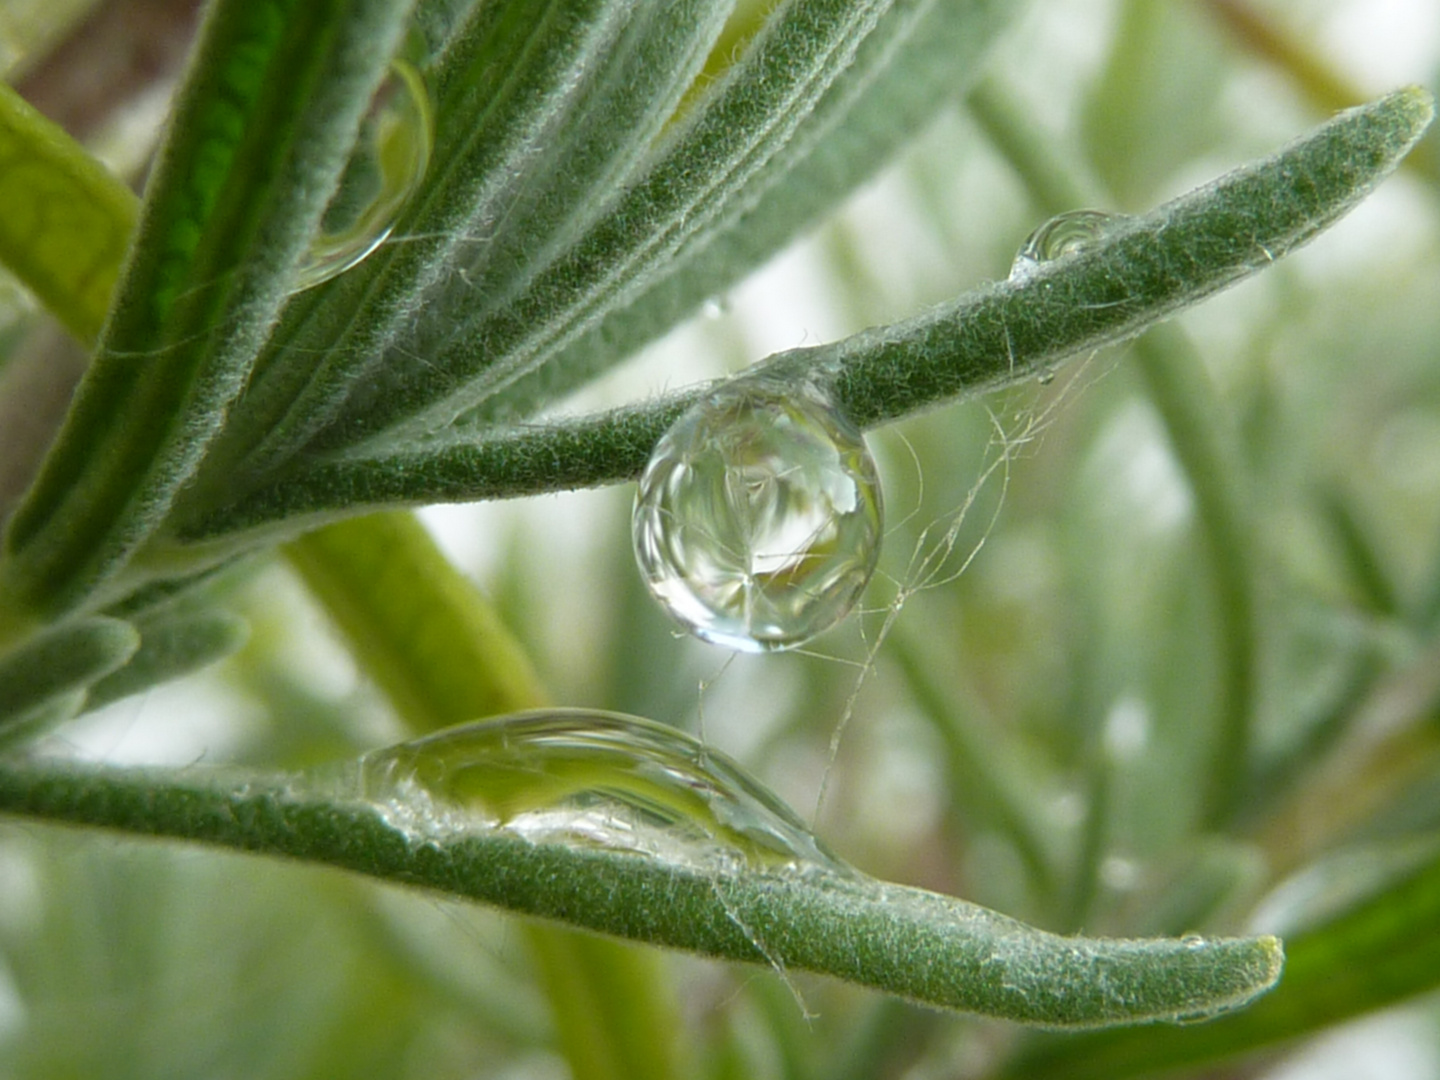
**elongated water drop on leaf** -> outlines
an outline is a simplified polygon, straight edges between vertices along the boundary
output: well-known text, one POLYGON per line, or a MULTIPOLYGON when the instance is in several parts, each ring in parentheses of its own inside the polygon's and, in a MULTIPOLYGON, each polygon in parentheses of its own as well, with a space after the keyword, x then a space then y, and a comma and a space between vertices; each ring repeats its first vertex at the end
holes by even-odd
POLYGON ((827 852, 788 807, 753 781, 733 761, 674 728, 640 718, 591 710, 548 708, 465 725, 369 754, 360 763, 364 797, 380 806, 392 824, 421 841, 439 842, 466 832, 502 832, 535 842, 621 850, 696 869, 821 867, 844 876, 851 871, 827 852))
POLYGON ((741 651, 762 652, 797 646, 835 625, 852 609, 874 570, 879 552, 882 512, 878 475, 860 432, 815 384, 754 377, 737 380, 708 395, 681 416, 657 444, 639 483, 631 524, 637 561, 648 588, 673 619, 704 640, 741 651))
POLYGON ((354 152, 322 220, 320 230, 297 273, 294 287, 297 292, 325 282, 361 262, 389 236, 399 215, 422 181, 431 155, 433 132, 430 102, 423 78, 410 63, 396 58, 378 90, 360 132, 354 152))
POLYGON ((1119 223, 1128 220, 1126 216, 1092 209, 1077 209, 1056 215, 1035 229, 1022 244, 1012 265, 1009 275, 1011 279, 1023 279, 1033 272, 1039 265, 1073 252, 1079 251, 1103 237, 1119 223))

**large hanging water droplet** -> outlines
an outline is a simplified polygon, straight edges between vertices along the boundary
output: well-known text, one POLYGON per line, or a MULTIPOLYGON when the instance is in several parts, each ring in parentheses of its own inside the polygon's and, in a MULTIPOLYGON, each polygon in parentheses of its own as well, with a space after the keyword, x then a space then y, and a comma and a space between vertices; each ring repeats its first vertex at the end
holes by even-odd
POLYGON ((1035 271, 1040 265, 1070 253, 1083 250, 1099 240, 1125 220, 1126 216, 1090 209, 1078 209, 1056 215, 1035 229, 1024 241, 1012 265, 1009 276, 1012 280, 1023 279, 1035 271))
POLYGON ((621 850, 705 871, 746 866, 759 869, 820 869, 846 877, 854 873, 826 850, 787 806, 748 777, 736 763, 675 728, 633 716, 582 709, 549 709, 463 725, 366 755, 360 762, 361 795, 416 842, 443 844, 463 835, 504 833, 534 843, 621 850))
POLYGON ((637 561, 650 591, 678 623, 706 641, 743 651, 758 652, 795 647, 837 624, 854 606, 876 566, 881 534, 881 500, 878 476, 861 434, 815 384, 754 377, 737 380, 706 396, 678 419, 657 445, 639 483, 631 524, 637 561))
POLYGON ((434 136, 429 98, 420 72, 407 61, 395 59, 373 100, 350 160, 322 220, 320 230, 296 273, 294 290, 309 289, 353 267, 375 250, 390 234, 401 211, 419 187, 428 166, 434 136))

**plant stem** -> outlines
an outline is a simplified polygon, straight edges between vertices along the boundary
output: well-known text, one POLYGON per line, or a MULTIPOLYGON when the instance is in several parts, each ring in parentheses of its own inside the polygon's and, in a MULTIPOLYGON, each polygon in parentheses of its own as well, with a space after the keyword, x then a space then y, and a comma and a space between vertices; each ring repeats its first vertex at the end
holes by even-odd
POLYGON ((476 587, 447 561, 419 521, 406 511, 374 514, 317 530, 286 545, 284 554, 343 634, 368 676, 375 680, 415 734, 426 733, 461 722, 548 704, 529 658, 476 587))
MULTIPOLYGON (((1217 827, 1230 816, 1243 792, 1255 698, 1255 662, 1259 635, 1250 525, 1242 491, 1241 467, 1214 388, 1196 351, 1180 328, 1166 324, 1152 328, 1131 347, 1148 396, 1160 414, 1173 451, 1194 495, 1199 525, 1209 553, 1217 603, 1217 636, 1222 664, 1216 743, 1207 779, 1203 805, 1206 824, 1217 827)), ((1100 186, 1053 149, 1054 141, 1035 128, 1006 88, 992 78, 978 83, 968 98, 975 119, 1016 171, 1039 210, 1051 214, 1093 203, 1100 186)))
POLYGON ((0 226, 0 264, 9 268, 78 339, 90 345, 98 337, 127 245, 137 220, 139 201, 133 193, 61 129, 32 108, 11 88, 0 82, 0 226))
MULTIPOLYGON (((335 622, 366 670, 418 734, 496 714, 542 706, 548 699, 528 657, 479 590, 445 558, 421 524, 408 512, 388 512, 350 520, 308 534, 285 547, 288 559, 335 622)), ((525 929, 556 1019, 557 1036, 576 1080, 661 1080, 678 1075, 674 1065, 677 1026, 658 959, 632 947, 560 927, 530 922, 525 929)))
POLYGON ((1136 342, 1132 351, 1149 394, 1165 424, 1171 446, 1190 484, 1203 540, 1209 553, 1217 607, 1216 636, 1221 662, 1215 743, 1204 794, 1204 823, 1213 829, 1225 825, 1244 796, 1250 755, 1260 637, 1255 569, 1252 558, 1253 532, 1242 491, 1241 469, 1213 387, 1188 337, 1176 326, 1160 326, 1136 342))
POLYGON ((931 673, 935 665, 926 663, 917 645, 904 631, 895 631, 888 640, 888 655, 898 666, 914 699, 946 746, 951 787, 967 815, 994 822, 1015 847, 1039 895, 1052 900, 1057 890, 1057 852, 1044 840, 1049 822, 1039 819, 1032 809, 1038 802, 1035 776, 1014 768, 1016 747, 1004 745, 956 707, 931 673))

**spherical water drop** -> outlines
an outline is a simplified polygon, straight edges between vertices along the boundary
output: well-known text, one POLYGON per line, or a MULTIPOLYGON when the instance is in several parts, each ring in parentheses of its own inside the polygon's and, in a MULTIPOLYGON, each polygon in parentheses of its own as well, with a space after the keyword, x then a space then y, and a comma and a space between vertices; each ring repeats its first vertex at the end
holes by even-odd
POLYGON ((1125 216, 1091 209, 1080 209, 1066 212, 1051 218, 1032 232, 1023 243, 1012 265, 1009 276, 1012 280, 1026 278, 1042 264, 1070 253, 1083 250, 1103 237, 1120 222, 1125 220, 1125 216))
POLYGON ((639 483, 632 522, 637 561, 648 588, 674 620, 704 640, 745 652, 773 651, 799 645, 841 621, 857 601, 877 563, 881 530, 881 496, 875 466, 858 429, 841 414, 823 391, 810 383, 755 377, 740 379, 712 393, 684 413, 658 443, 639 483))
POLYGON ((375 250, 389 235, 401 211, 418 188, 428 167, 433 138, 430 100, 420 72, 405 60, 395 59, 373 100, 350 160, 322 220, 320 230, 296 273, 295 291, 311 288, 353 267, 375 250))

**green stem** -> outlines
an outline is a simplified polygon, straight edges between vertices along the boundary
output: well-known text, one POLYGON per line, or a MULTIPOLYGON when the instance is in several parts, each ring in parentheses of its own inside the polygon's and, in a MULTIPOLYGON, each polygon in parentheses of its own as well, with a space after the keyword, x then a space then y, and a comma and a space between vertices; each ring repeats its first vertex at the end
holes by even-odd
POLYGON ((381 687, 413 732, 424 733, 473 719, 545 705, 548 701, 528 657, 477 588, 444 557, 422 525, 408 512, 379 513, 317 530, 287 544, 284 553, 347 640, 368 675, 381 687))
MULTIPOLYGON (((527 656, 480 591, 448 561, 413 515, 391 512, 346 521, 306 535, 285 547, 287 557, 334 621, 366 669, 413 731, 426 732, 479 718, 543 705, 548 700, 527 656)), ((576 1080, 660 1080, 677 1075, 674 1065, 676 1020, 666 994, 664 974, 657 960, 633 948, 559 927, 530 924, 526 934, 555 1015, 560 1043, 576 1080)))
POLYGON ((89 346, 98 338, 121 265, 138 217, 139 201, 131 191, 62 130, 27 104, 14 90, 0 82, 0 208, 0 260, 75 337, 89 346))
POLYGON ((1111 824, 1113 812, 1114 762, 1103 746, 1097 748, 1086 774, 1085 809, 1076 855, 1074 874, 1063 925, 1070 927, 1084 927, 1091 916, 1100 887, 1101 869, 1111 835, 1111 824))
MULTIPOLYGON (((1222 657, 1216 744, 1203 802, 1206 824, 1221 825, 1231 814, 1244 791, 1256 690, 1255 659, 1260 641, 1251 537, 1238 456, 1215 390, 1196 351, 1180 328, 1167 325, 1155 327, 1134 343, 1132 351, 1148 395, 1163 420, 1171 446, 1194 494, 1198 523, 1210 556, 1217 606, 1217 639, 1222 657)), ((1004 87, 992 78, 976 86, 969 98, 974 117, 1019 175, 1037 207, 1047 215, 1093 203, 1098 187, 1052 148, 1053 142, 1037 130, 1004 87)))
POLYGON ((1161 326, 1137 342, 1132 350, 1149 395, 1165 423, 1171 446, 1190 483, 1202 536, 1209 554, 1217 607, 1217 638, 1221 660, 1216 739, 1203 802, 1206 825, 1220 827, 1231 817, 1245 793, 1255 704, 1260 635, 1252 527, 1242 491, 1242 471, 1214 389, 1190 341, 1178 327, 1161 326))
POLYGON ((970 818, 995 822, 1014 846, 1039 893, 1048 899, 1055 896, 1057 852, 1045 840, 1047 822, 1039 820, 1031 808, 1039 803, 1034 773, 1014 768, 1019 750, 984 730, 951 703, 951 698, 932 675, 933 666, 921 657, 918 644, 900 629, 889 637, 887 654, 897 664, 916 702, 945 744, 950 772, 950 787, 970 818))
POLYGON ((1078 151, 1065 152, 1058 149, 1056 137, 1038 126, 1025 106, 999 77, 992 75, 977 81, 965 98, 966 107, 987 139, 1001 155, 1022 182, 1031 201, 1042 214, 1052 215, 1080 207, 1099 207, 1106 199, 1101 184, 1078 162, 1078 151))
POLYGON ((557 1037, 575 1080, 661 1080, 682 1075, 676 1066, 677 1020, 672 1002, 664 996, 664 979, 657 979, 658 965, 649 964, 638 950, 611 940, 558 926, 533 923, 528 926, 528 941, 541 983, 556 1015, 557 1037))

